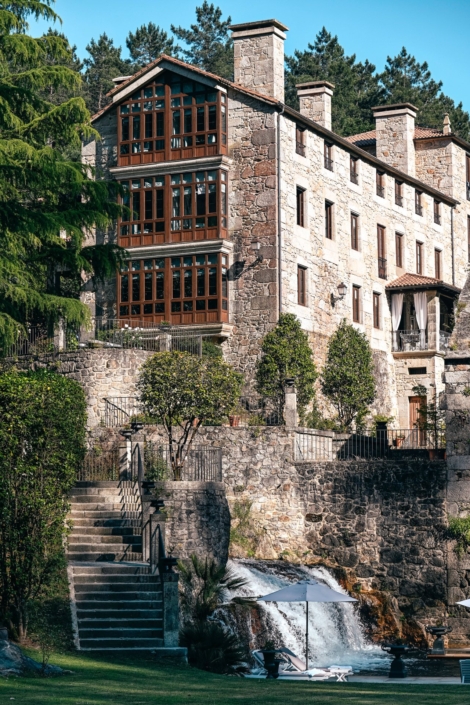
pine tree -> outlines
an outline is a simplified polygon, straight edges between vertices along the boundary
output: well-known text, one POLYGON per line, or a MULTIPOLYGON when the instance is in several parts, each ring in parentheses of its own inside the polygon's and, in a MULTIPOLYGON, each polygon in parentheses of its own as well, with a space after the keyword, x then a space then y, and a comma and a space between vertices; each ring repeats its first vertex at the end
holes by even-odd
POLYGON ((107 105, 108 100, 106 94, 114 87, 113 78, 123 75, 130 75, 134 70, 130 62, 122 59, 121 54, 121 47, 115 47, 112 40, 104 32, 96 42, 93 38, 86 48, 91 57, 84 59, 87 106, 93 114, 107 105))
POLYGON ((116 183, 92 180, 84 165, 65 156, 66 151, 79 150, 82 139, 96 134, 90 124, 90 116, 82 97, 73 97, 57 106, 43 97, 52 88, 56 96, 62 91, 80 91, 81 77, 67 65, 71 60, 70 48, 62 37, 51 34, 35 39, 26 34, 28 15, 53 21, 58 17, 48 3, 35 0, 19 0, 0 9, 0 93, 2 97, 0 116, 0 351, 14 342, 19 331, 30 322, 50 323, 61 317, 72 323, 85 323, 89 314, 86 306, 76 299, 63 295, 61 281, 64 275, 78 281, 84 271, 102 277, 110 275, 121 261, 121 250, 112 245, 84 247, 85 233, 94 227, 105 227, 120 213, 116 201, 116 183))
POLYGON ((427 62, 420 63, 403 47, 399 54, 392 58, 388 56, 385 68, 379 79, 384 90, 384 101, 390 104, 402 102, 409 102, 416 106, 419 110, 417 121, 420 125, 431 127, 442 128, 443 120, 445 113, 449 113, 453 131, 464 139, 470 139, 470 114, 463 110, 462 102, 456 105, 454 101, 442 92, 443 81, 438 82, 433 79, 427 62))
POLYGON ((181 50, 185 60, 198 67, 226 78, 233 79, 233 43, 229 36, 230 15, 226 20, 222 20, 222 9, 204 0, 203 4, 196 8, 197 23, 192 25, 189 30, 171 25, 171 29, 178 39, 182 40, 190 48, 181 50))
POLYGON ((136 67, 141 68, 154 60, 162 54, 165 54, 177 57, 181 48, 176 44, 173 38, 168 35, 165 31, 151 22, 136 29, 135 33, 129 32, 126 42, 132 61, 135 62, 136 67))
POLYGON ((308 49, 304 51, 295 51, 294 56, 286 57, 287 72, 286 77, 286 103, 298 111, 299 105, 295 85, 310 80, 327 80, 335 85, 332 103, 332 129, 339 134, 346 135, 368 130, 374 127, 371 108, 382 101, 381 93, 375 73, 375 66, 367 61, 363 63, 356 61, 356 55, 346 56, 343 48, 339 43, 337 36, 333 36, 323 27, 316 37, 314 44, 308 44, 308 49))
MULTIPOLYGON (((83 64, 77 54, 77 46, 71 46, 65 34, 51 28, 49 28, 46 36, 58 37, 62 39, 69 55, 68 59, 63 58, 58 60, 55 56, 47 56, 46 63, 52 66, 60 65, 68 68, 77 73, 81 72, 83 68, 83 64)), ((43 97, 50 102, 56 105, 59 105, 69 98, 79 95, 83 92, 82 85, 72 90, 61 87, 56 88, 52 85, 50 85, 43 97)))

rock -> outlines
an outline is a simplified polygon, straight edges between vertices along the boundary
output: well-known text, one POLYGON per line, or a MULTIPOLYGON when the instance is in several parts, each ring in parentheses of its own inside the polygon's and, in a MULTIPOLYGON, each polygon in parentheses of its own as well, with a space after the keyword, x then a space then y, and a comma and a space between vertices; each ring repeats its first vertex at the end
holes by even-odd
POLYGON ((24 655, 19 647, 11 643, 8 639, 7 630, 0 628, 0 675, 7 677, 10 676, 21 676, 29 673, 33 673, 48 676, 61 675, 66 672, 58 666, 47 665, 43 671, 42 665, 30 658, 24 655))

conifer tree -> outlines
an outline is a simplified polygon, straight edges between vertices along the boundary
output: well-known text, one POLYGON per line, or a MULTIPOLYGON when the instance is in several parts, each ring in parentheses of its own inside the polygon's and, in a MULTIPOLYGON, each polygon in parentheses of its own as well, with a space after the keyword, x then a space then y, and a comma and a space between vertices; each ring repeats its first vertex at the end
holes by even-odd
POLYGON ((304 51, 295 51, 293 56, 286 57, 287 72, 286 77, 286 103, 298 110, 299 106, 295 85, 310 80, 325 80, 335 84, 335 89, 332 101, 332 129, 339 134, 348 135, 374 128, 371 107, 381 102, 381 93, 375 74, 375 66, 367 61, 357 63, 355 54, 347 57, 336 36, 332 36, 324 27, 317 35, 313 44, 308 44, 308 49, 304 51))
MULTIPOLYGON (((68 68, 77 73, 81 72, 83 68, 83 64, 77 54, 77 46, 71 46, 65 34, 54 29, 49 28, 46 36, 54 36, 62 39, 69 55, 68 59, 58 59, 53 56, 46 57, 46 63, 52 66, 60 65, 68 68)), ((67 89, 63 87, 55 87, 51 84, 43 97, 50 102, 56 105, 59 105, 69 98, 83 94, 83 86, 81 85, 72 90, 67 89)))
POLYGON ((90 116, 82 97, 72 97, 58 106, 43 97, 52 88, 57 96, 62 91, 74 92, 80 90, 81 76, 68 66, 74 57, 64 39, 52 33, 35 39, 26 34, 28 16, 55 21, 57 16, 51 7, 53 0, 18 0, 0 7, 0 90, 2 106, 0 113, 0 351, 12 343, 28 322, 52 322, 61 317, 74 324, 87 321, 88 309, 78 299, 62 295, 61 282, 63 275, 79 281, 84 271, 99 277, 109 276, 120 262, 122 251, 113 245, 83 247, 85 236, 93 227, 106 227, 120 212, 116 202, 116 183, 93 180, 85 166, 66 157, 65 152, 80 149, 81 139, 96 134, 90 124, 90 116))
POLYGON ((222 20, 222 9, 204 0, 203 4, 196 8, 197 23, 192 25, 187 29, 171 25, 172 32, 187 45, 189 49, 183 49, 182 53, 186 61, 198 67, 226 78, 233 79, 233 44, 229 34, 229 27, 231 23, 230 15, 226 20, 222 20))
POLYGON ((180 48, 170 36, 162 29, 151 22, 136 29, 135 33, 129 32, 126 42, 132 60, 135 64, 136 68, 141 68, 156 59, 162 54, 166 54, 172 56, 178 56, 180 48))
POLYGON ((92 39, 86 49, 90 56, 84 59, 87 104, 92 114, 102 109, 108 102, 106 95, 114 86, 113 79, 119 76, 132 74, 134 70, 130 62, 122 59, 121 54, 121 47, 115 47, 112 39, 103 32, 97 41, 92 39))

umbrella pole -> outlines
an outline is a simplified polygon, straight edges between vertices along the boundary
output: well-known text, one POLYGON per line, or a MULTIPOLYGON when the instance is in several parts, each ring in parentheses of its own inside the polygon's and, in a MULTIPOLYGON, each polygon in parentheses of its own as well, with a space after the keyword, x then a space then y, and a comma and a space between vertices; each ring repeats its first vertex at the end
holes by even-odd
POLYGON ((308 637, 308 629, 309 609, 309 604, 307 600, 306 605, 306 668, 308 671, 309 665, 309 656, 308 637))

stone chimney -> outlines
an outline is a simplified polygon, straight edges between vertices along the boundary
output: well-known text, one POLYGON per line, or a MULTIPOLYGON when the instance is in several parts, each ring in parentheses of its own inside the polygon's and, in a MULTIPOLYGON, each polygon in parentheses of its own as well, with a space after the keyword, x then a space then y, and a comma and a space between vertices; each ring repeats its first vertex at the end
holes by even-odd
POLYGON ((280 101, 284 103, 284 42, 288 28, 276 19, 267 20, 235 25, 231 26, 234 49, 234 82, 280 101))
POLYGON ((448 135, 452 133, 451 123, 450 121, 449 114, 445 114, 443 124, 443 133, 444 135, 448 135))
POLYGON ((296 85, 297 93, 300 105, 300 113, 306 117, 318 123, 327 129, 331 131, 331 100, 335 86, 327 81, 312 81, 296 85))
POLYGON ((380 106, 372 108, 376 122, 376 156, 388 164, 406 173, 411 176, 415 176, 415 151, 414 144, 415 120, 418 108, 409 103, 380 106))

